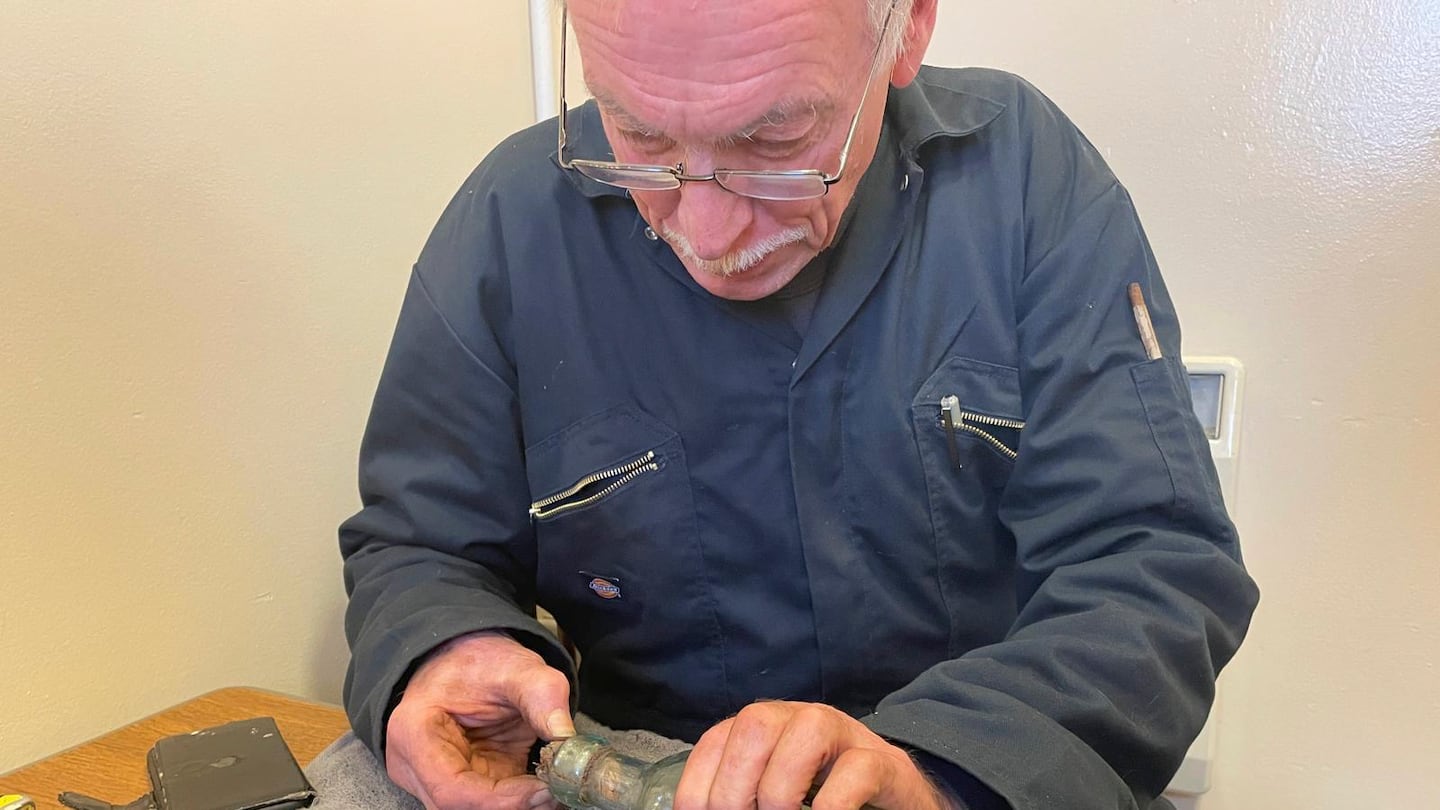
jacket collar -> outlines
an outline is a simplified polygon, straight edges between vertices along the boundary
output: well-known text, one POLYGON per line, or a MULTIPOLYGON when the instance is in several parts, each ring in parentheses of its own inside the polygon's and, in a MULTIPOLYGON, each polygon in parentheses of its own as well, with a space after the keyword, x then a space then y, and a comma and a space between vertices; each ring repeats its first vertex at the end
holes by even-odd
POLYGON ((1004 103, 970 92, 954 89, 938 78, 938 68, 923 66, 915 81, 903 88, 891 88, 887 104, 887 125, 894 124, 901 153, 914 160, 921 146, 939 137, 960 138, 974 133, 986 127, 1006 110, 1004 103))

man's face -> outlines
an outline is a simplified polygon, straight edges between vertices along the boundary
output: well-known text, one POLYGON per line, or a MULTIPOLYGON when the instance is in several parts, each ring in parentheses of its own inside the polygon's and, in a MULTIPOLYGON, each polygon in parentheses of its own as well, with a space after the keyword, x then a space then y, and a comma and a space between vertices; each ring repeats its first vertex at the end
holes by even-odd
POLYGON ((843 213, 872 157, 883 113, 886 69, 866 88, 873 47, 863 0, 734 0, 722 3, 678 3, 673 0, 570 0, 570 15, 584 62, 586 81, 600 104, 605 130, 618 162, 684 166, 686 173, 704 175, 715 169, 813 169, 834 173, 850 122, 863 94, 870 93, 843 177, 823 198, 776 203, 740 197, 711 182, 684 183, 678 191, 631 192, 641 216, 669 243, 696 282, 717 297, 752 301, 778 291, 833 239, 843 213))

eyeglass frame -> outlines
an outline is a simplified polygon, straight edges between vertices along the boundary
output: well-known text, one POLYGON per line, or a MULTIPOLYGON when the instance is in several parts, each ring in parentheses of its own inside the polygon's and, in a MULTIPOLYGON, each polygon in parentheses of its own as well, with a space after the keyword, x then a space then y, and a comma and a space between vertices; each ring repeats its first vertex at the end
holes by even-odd
POLYGON ((677 191, 686 182, 713 182, 732 193, 749 198, 776 201, 797 201, 824 197, 831 186, 842 179, 848 162, 848 156, 879 65, 897 0, 892 0, 882 24, 863 92, 840 152, 838 170, 832 175, 817 169, 769 170, 715 169, 708 175, 690 175, 685 173, 683 160, 673 167, 656 164, 633 164, 583 159, 566 160, 567 132, 567 113, 565 85, 567 55, 566 40, 568 8, 562 3, 560 21, 560 49, 558 136, 557 161, 562 169, 578 171, 594 181, 631 190, 677 191), (764 197, 748 194, 729 188, 721 178, 735 175, 780 178, 818 178, 823 185, 820 193, 802 197, 764 197), (662 189, 634 189, 594 177, 584 171, 584 167, 640 172, 656 176, 667 175, 674 178, 675 185, 662 189))

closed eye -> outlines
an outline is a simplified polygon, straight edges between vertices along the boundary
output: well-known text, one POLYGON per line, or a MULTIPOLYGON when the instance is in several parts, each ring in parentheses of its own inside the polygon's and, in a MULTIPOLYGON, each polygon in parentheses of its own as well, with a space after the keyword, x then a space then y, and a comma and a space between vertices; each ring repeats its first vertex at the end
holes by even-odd
POLYGON ((650 154, 657 154, 672 149, 675 145, 673 140, 660 134, 641 130, 622 129, 619 134, 630 145, 643 152, 650 154))
POLYGON ((813 132, 799 137, 781 139, 752 137, 747 139, 746 150, 765 159, 781 159, 802 153, 813 146, 815 139, 813 132))

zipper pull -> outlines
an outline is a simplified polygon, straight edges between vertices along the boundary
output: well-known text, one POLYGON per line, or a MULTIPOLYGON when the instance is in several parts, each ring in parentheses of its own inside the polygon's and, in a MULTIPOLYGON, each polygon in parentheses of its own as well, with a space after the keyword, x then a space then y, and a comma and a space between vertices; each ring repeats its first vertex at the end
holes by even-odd
POLYGON ((940 403, 942 423, 946 431, 949 454, 953 465, 957 471, 963 469, 959 456, 959 451, 956 436, 956 431, 961 421, 960 401, 956 395, 949 395, 942 398, 940 403))

